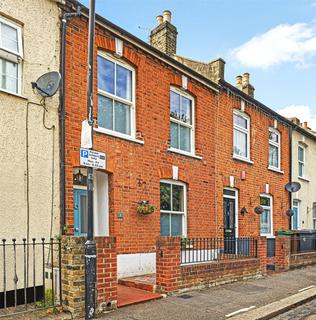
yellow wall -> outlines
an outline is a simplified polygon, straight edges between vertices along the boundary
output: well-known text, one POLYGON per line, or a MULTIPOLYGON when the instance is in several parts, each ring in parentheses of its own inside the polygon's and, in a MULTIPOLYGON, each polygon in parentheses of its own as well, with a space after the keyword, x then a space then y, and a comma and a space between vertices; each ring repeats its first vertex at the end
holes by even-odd
MULTIPOLYGON (((5 16, 9 19, 21 24, 22 28, 23 49, 24 55, 22 63, 22 84, 21 97, 0 91, 0 196, 0 230, 1 238, 15 238, 20 239, 27 236, 27 195, 26 172, 26 113, 28 101, 39 103, 40 96, 32 92, 31 82, 36 80, 41 75, 49 71, 59 71, 60 33, 59 10, 55 1, 47 0, 8 0, 0 2, 0 16, 5 16)), ((46 105, 47 109, 46 122, 47 126, 55 126, 54 140, 55 148, 54 154, 52 153, 53 139, 53 132, 45 129, 42 122, 43 114, 43 107, 30 105, 28 126, 29 130, 29 162, 30 184, 29 192, 30 196, 29 206, 30 228, 30 238, 50 237, 51 200, 52 194, 52 174, 54 170, 53 225, 53 231, 52 236, 59 234, 60 221, 59 196, 59 138, 58 117, 59 97, 58 93, 52 98, 46 98, 46 105), (54 165, 51 163, 54 157, 54 165)))

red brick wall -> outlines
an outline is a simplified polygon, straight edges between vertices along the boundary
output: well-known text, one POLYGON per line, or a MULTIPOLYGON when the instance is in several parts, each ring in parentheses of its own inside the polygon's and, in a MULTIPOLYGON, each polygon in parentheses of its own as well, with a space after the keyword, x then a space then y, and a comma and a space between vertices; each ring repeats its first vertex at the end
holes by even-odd
MULTIPOLYGON (((94 149, 107 153, 107 170, 110 180, 109 207, 110 215, 110 235, 116 237, 118 253, 150 252, 155 250, 155 242, 160 233, 160 178, 172 178, 172 165, 179 166, 179 180, 187 183, 187 227, 189 236, 210 236, 214 225, 215 182, 214 173, 214 125, 215 93, 191 79, 188 82, 188 92, 195 97, 195 137, 196 153, 204 158, 200 160, 168 152, 170 135, 169 100, 170 85, 181 86, 181 73, 125 41, 123 60, 131 64, 136 70, 136 124, 137 134, 146 142, 142 145, 99 133, 94 134, 94 149), (145 216, 136 213, 136 201, 147 200, 157 208, 153 214, 145 216), (117 219, 117 213, 123 213, 123 219, 117 219)), ((85 18, 70 20, 67 34, 66 65, 66 165, 67 233, 73 233, 73 192, 72 171, 74 166, 79 166, 79 155, 81 122, 86 116, 87 44, 87 24, 85 18)), ((96 47, 110 53, 114 50, 114 36, 97 26, 96 35, 96 47)), ((95 106, 94 115, 97 116, 97 78, 95 72, 95 106)))
POLYGON ((234 281, 241 280, 261 275, 260 258, 249 258, 217 261, 186 265, 180 265, 180 237, 160 237, 157 242, 156 261, 156 287, 157 291, 170 293, 171 292, 194 287, 216 285, 234 281))
POLYGON ((309 252, 305 253, 297 254, 290 255, 290 269, 316 264, 316 252, 309 252))
MULTIPOLYGON (((170 85, 181 86, 181 73, 130 43, 124 40, 124 53, 121 59, 135 68, 136 72, 136 135, 144 141, 144 145, 135 143, 100 133, 94 134, 94 149, 107 153, 107 166, 106 170, 109 175, 109 199, 110 235, 116 237, 118 253, 150 252, 155 250, 155 241, 160 232, 160 179, 172 178, 172 165, 179 166, 179 179, 187 184, 187 228, 189 237, 198 237, 223 236, 223 188, 229 185, 229 176, 234 175, 239 194, 239 209, 246 206, 248 213, 243 216, 239 214, 239 236, 256 236, 260 234, 259 217, 253 210, 259 203, 259 194, 265 191, 265 184, 270 183, 270 192, 273 196, 273 230, 288 229, 288 219, 284 212, 289 208, 289 197, 283 186, 289 181, 289 152, 288 129, 280 123, 277 128, 281 131, 282 153, 282 169, 286 173, 280 174, 268 170, 268 127, 273 125, 273 119, 251 106, 246 105, 246 111, 251 118, 251 159, 255 163, 251 165, 232 159, 233 123, 233 108, 240 108, 240 102, 221 91, 220 96, 210 89, 189 78, 187 91, 195 98, 195 138, 196 154, 202 156, 202 160, 167 152, 170 143, 169 98, 170 85), (147 200, 157 208, 153 214, 145 216, 136 213, 136 201, 147 200), (240 176, 242 171, 246 171, 246 180, 241 181, 240 176), (123 220, 117 217, 117 213, 123 213, 123 220)), ((67 36, 66 62, 66 214, 67 234, 73 234, 73 184, 72 180, 73 168, 79 166, 79 157, 81 122, 86 116, 87 47, 88 35, 86 18, 82 17, 69 21, 67 36)), ((97 25, 96 34, 96 48, 112 54, 115 47, 114 35, 97 25)), ((95 72, 94 87, 94 115, 97 116, 97 72, 95 72)))
POLYGON ((289 269, 290 265, 290 252, 291 238, 288 236, 276 236, 275 239, 275 270, 278 271, 284 271, 289 269))
POLYGON ((256 237, 260 235, 260 216, 254 212, 254 208, 260 204, 260 193, 265 193, 267 182, 270 186, 270 193, 273 197, 273 232, 283 229, 289 229, 289 221, 285 211, 290 207, 288 192, 285 189, 285 184, 290 180, 289 153, 289 136, 288 127, 279 122, 277 128, 281 135, 281 168, 284 172, 284 174, 277 173, 268 169, 268 141, 269 127, 274 127, 274 119, 261 111, 257 108, 246 103, 245 112, 250 118, 250 160, 254 162, 252 165, 245 162, 233 159, 233 109, 241 109, 241 103, 239 99, 228 93, 224 90, 222 90, 219 97, 219 105, 217 109, 216 116, 216 163, 215 176, 216 174, 216 211, 218 212, 217 221, 217 234, 221 237, 223 230, 223 189, 230 186, 229 176, 234 176, 235 180, 235 187, 238 191, 239 203, 238 202, 239 211, 238 218, 239 236, 249 236, 256 237), (249 211, 244 216, 240 214, 240 209, 244 207, 249 211), (240 179, 243 171, 245 172, 245 180, 240 179))
POLYGON ((260 259, 260 265, 262 274, 266 274, 267 270, 267 241, 266 237, 258 237, 257 242, 258 247, 257 252, 258 252, 258 256, 260 259))
POLYGON ((116 243, 116 239, 113 237, 96 237, 97 251, 97 304, 98 312, 101 312, 110 308, 116 307, 117 297, 117 264, 116 243))

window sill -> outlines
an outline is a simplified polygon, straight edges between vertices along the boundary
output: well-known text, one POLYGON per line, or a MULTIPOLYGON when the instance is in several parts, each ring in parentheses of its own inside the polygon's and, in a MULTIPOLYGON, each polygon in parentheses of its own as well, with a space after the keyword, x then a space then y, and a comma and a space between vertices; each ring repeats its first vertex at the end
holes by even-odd
POLYGON ((122 139, 135 143, 139 144, 144 145, 144 141, 139 140, 131 137, 131 136, 126 135, 117 133, 106 129, 100 128, 94 128, 94 131, 100 133, 108 135, 114 137, 122 139))
POLYGON ((233 155, 233 159, 239 161, 245 162, 249 164, 254 164, 254 162, 246 158, 240 157, 236 155, 233 155))
POLYGON ((302 180, 306 182, 310 182, 310 180, 308 178, 304 177, 298 176, 298 179, 302 180))
POLYGON ((268 169, 269 170, 273 171, 280 174, 284 174, 284 171, 281 170, 277 168, 269 166, 268 169))
POLYGON ((176 149, 171 147, 172 148, 168 148, 168 151, 171 152, 183 155, 189 157, 200 160, 202 160, 202 157, 198 156, 195 155, 187 152, 176 149))
POLYGON ((275 235, 273 234, 260 234, 260 236, 265 237, 269 239, 274 239, 275 237, 275 235))
POLYGON ((20 98, 26 100, 28 100, 28 98, 17 93, 12 92, 2 89, 0 89, 0 93, 3 93, 14 96, 15 97, 20 98))

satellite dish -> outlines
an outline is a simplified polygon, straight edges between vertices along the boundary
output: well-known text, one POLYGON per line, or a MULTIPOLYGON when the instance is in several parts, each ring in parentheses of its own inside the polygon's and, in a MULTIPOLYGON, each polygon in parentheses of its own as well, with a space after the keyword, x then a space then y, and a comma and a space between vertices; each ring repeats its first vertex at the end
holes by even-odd
POLYGON ((299 182, 290 182, 285 185, 285 189, 289 192, 297 192, 299 189, 300 191, 301 185, 299 182))
POLYGON ((291 217, 294 216, 294 212, 295 213, 293 209, 288 209, 286 212, 287 216, 291 217))
POLYGON ((36 82, 32 82, 32 86, 33 90, 35 88, 40 95, 44 97, 50 97, 54 95, 57 91, 60 83, 61 77, 59 73, 60 72, 52 71, 54 72, 49 72, 44 74, 38 78, 36 82))
POLYGON ((259 205, 260 206, 255 207, 254 211, 256 212, 254 213, 261 214, 265 211, 264 210, 263 207, 259 205))

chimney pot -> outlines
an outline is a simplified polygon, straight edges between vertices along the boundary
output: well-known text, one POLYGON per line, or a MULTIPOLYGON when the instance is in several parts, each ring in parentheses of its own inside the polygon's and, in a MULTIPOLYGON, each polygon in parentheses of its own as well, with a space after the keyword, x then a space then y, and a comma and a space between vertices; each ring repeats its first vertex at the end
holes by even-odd
POLYGON ((303 122, 303 128, 306 129, 308 128, 308 122, 303 122))
POLYGON ((249 73, 244 73, 243 76, 243 82, 245 86, 248 86, 249 84, 249 75, 250 77, 249 73))
POLYGON ((237 76, 236 77, 236 87, 240 89, 242 89, 242 77, 243 76, 239 75, 237 76))
POLYGON ((167 21, 167 22, 171 23, 171 11, 167 10, 164 10, 163 15, 163 22, 167 21))
POLYGON ((158 25, 160 25, 163 21, 163 16, 162 15, 158 15, 156 18, 158 25))

